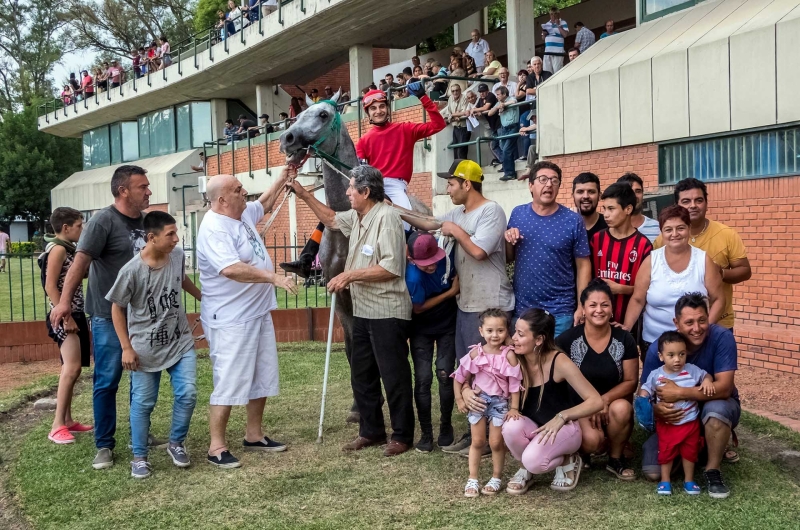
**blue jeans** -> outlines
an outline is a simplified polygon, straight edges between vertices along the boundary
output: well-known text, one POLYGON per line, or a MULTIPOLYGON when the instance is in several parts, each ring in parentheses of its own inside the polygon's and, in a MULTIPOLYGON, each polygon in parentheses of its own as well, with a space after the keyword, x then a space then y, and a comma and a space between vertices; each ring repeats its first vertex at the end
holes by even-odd
POLYGON ((94 350, 95 366, 93 376, 93 399, 95 444, 98 449, 104 448, 115 449, 115 435, 117 420, 116 397, 122 373, 122 349, 111 319, 92 316, 91 320, 92 341, 94 350))
MULTIPOLYGON (((521 137, 521 156, 527 156, 529 149, 531 145, 531 141, 530 132, 526 135, 521 137)), ((520 109, 520 128, 530 126, 530 121, 528 118, 529 113, 531 112, 530 109, 520 109)))
MULTIPOLYGON (((517 137, 513 137, 500 140, 500 148, 502 152, 502 165, 504 175, 511 175, 516 176, 515 165, 515 161, 517 157, 517 137)), ((515 133, 519 131, 519 124, 513 124, 509 126, 501 126, 498 131, 498 136, 502 136, 515 133)))
POLYGON ((574 323, 574 314, 568 314, 566 315, 555 315, 555 336, 558 337, 562 333, 572 328, 574 323))
MULTIPOLYGON (((170 376, 174 399, 170 436, 170 442, 174 444, 183 443, 187 436, 191 419, 196 403, 197 394, 196 381, 196 355, 194 349, 190 349, 172 366, 165 370, 170 376)), ((148 435, 150 427, 150 418, 158 397, 162 371, 153 372, 131 371, 131 397, 130 414, 131 436, 134 457, 145 458, 148 454, 148 435)))

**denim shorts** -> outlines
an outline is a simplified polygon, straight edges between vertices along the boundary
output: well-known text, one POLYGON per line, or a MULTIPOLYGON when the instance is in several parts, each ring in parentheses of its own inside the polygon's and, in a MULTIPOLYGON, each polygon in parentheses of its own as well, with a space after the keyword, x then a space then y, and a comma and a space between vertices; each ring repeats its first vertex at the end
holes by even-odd
POLYGON ((487 404, 486 410, 482 413, 478 413, 470 411, 467 416, 468 421, 472 425, 476 424, 484 417, 490 420, 495 427, 500 427, 504 424, 505 417, 508 412, 508 399, 501 396, 492 396, 482 392, 477 396, 487 404))

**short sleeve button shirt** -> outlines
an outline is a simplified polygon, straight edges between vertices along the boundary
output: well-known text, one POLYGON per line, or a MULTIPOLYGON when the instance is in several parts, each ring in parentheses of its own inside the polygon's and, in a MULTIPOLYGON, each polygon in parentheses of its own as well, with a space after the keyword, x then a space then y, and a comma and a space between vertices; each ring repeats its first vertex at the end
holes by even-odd
POLYGON ((369 319, 397 318, 403 320, 410 320, 412 306, 405 280, 406 258, 405 235, 399 213, 385 202, 378 202, 360 220, 355 209, 336 213, 336 223, 343 234, 349 238, 349 249, 345 267, 345 271, 363 269, 378 265, 396 276, 388 281, 376 282, 355 282, 349 285, 353 301, 353 314, 357 317, 369 319))
POLYGON ((537 307, 548 311, 554 315, 561 316, 574 313, 576 306, 576 275, 573 263, 576 258, 587 258, 590 254, 585 225, 580 215, 561 205, 552 215, 542 216, 533 211, 532 203, 514 207, 507 228, 518 228, 522 238, 516 245, 516 257, 514 273, 514 290, 516 301, 515 315, 519 316, 524 310, 537 307))

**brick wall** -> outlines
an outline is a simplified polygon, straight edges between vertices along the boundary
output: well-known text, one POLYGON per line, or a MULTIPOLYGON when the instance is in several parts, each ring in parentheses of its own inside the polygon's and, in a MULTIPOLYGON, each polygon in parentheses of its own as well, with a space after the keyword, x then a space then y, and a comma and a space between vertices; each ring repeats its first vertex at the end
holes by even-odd
MULTIPOLYGON (((709 203, 708 216, 736 229, 744 241, 753 273, 750 280, 734 287, 735 331, 739 345, 739 360, 741 364, 800 374, 800 300, 800 275, 792 265, 800 249, 800 176, 708 183, 709 203)), ((603 189, 626 171, 634 171, 644 179, 646 193, 658 193, 658 150, 656 144, 650 144, 548 158, 562 168, 565 183, 559 192, 559 201, 572 208, 571 181, 581 171, 590 171, 599 175, 603 189)))
MULTIPOLYGON (((5 323, 0 324, 0 363, 37 361, 60 358, 57 345, 48 337, 44 321, 5 323)), ((276 335, 278 342, 293 342, 310 340, 309 333, 309 321, 312 325, 313 341, 326 341, 329 312, 329 308, 308 308, 306 309, 286 309, 272 312, 276 335)), ((343 331, 338 320, 335 320, 334 331, 334 341, 340 342, 344 341, 343 331)), ((195 344, 200 348, 208 347, 204 340, 195 344)), ((189 321, 194 322, 198 315, 189 314, 189 321)), ((195 332, 196 336, 202 334, 202 329, 199 325, 195 332)))
MULTIPOLYGON (((324 97, 324 86, 330 86, 335 92, 340 87, 344 90, 350 90, 350 78, 349 61, 333 69, 319 77, 299 86, 309 93, 313 87, 319 90, 320 96, 324 97)), ((389 64, 389 49, 377 48, 373 48, 373 69, 380 68, 389 64)), ((304 99, 304 93, 295 86, 286 84, 281 87, 292 96, 299 97, 304 99)), ((357 87, 354 94, 351 90, 351 96, 358 96, 362 87, 357 87)))

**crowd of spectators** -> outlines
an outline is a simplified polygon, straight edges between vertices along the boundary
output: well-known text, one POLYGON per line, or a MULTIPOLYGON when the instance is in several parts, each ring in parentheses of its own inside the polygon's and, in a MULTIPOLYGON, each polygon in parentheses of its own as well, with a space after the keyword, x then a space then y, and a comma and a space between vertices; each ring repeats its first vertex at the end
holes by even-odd
POLYGON ((218 31, 218 41, 224 40, 240 31, 246 27, 253 23, 257 23, 261 17, 264 17, 278 9, 277 0, 249 0, 247 5, 238 6, 234 0, 228 0, 228 11, 218 10, 217 13, 218 21, 215 27, 218 31))

